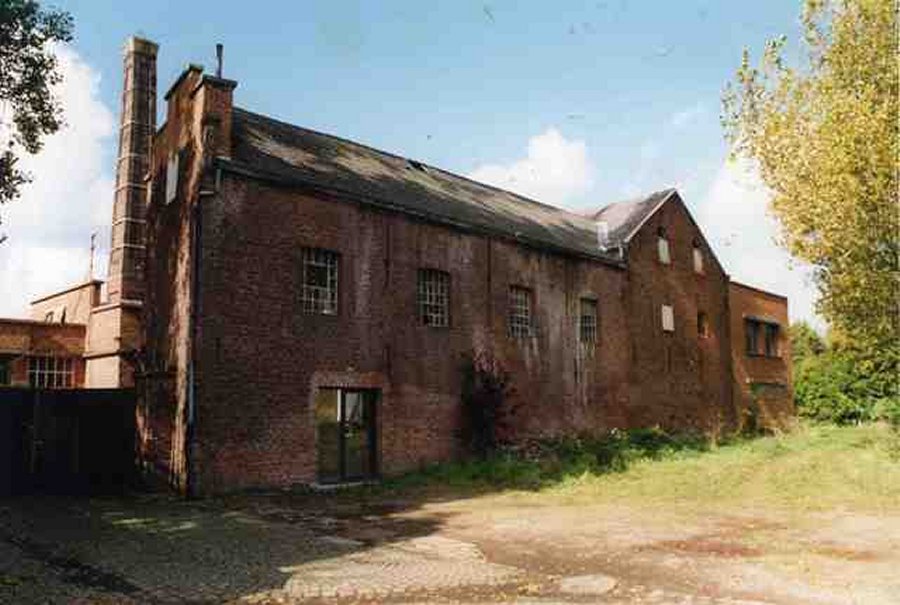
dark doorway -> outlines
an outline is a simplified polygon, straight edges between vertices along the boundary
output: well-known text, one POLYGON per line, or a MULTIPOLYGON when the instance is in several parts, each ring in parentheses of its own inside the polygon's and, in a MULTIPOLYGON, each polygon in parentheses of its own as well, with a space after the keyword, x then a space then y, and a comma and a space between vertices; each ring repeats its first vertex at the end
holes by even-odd
POLYGON ((377 390, 363 389, 323 388, 318 390, 316 397, 317 446, 318 456, 318 480, 322 483, 336 483, 365 480, 377 476, 376 408, 379 395, 377 390))

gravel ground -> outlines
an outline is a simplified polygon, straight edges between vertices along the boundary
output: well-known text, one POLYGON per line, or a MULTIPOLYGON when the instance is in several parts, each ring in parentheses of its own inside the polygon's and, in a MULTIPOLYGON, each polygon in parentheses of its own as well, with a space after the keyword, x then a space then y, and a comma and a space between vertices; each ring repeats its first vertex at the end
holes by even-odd
POLYGON ((838 512, 800 520, 768 516, 685 513, 593 506, 527 505, 500 496, 440 502, 389 501, 365 502, 277 492, 192 502, 157 495, 99 499, 27 498, 0 500, 0 603, 292 603, 301 602, 586 603, 671 603, 687 605, 896 603, 900 591, 900 518, 838 512))

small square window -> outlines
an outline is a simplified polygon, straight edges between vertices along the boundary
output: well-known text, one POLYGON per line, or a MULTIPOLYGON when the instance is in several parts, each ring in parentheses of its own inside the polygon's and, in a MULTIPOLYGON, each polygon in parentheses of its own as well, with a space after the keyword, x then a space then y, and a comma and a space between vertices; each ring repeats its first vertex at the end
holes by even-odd
POLYGON ((433 327, 449 327, 449 306, 450 274, 443 271, 428 269, 419 269, 418 274, 417 301, 420 324, 433 327))
POLYGON ((674 332, 674 308, 670 305, 662 305, 661 310, 661 317, 662 327, 663 331, 670 332, 674 332))
POLYGON ((301 289, 300 296, 303 312, 311 314, 337 315, 338 262, 339 258, 337 253, 331 251, 313 248, 304 248, 302 252, 301 281, 301 289))
POLYGON ((579 330, 579 340, 584 343, 594 343, 597 338, 597 301, 593 299, 583 298, 580 301, 579 330))
POLYGON ((527 288, 516 286, 512 286, 509 290, 509 299, 508 328, 510 337, 517 338, 526 338, 533 336, 532 303, 532 291, 527 288))
POLYGON ((706 313, 702 311, 698 311, 697 316, 697 320, 698 338, 708 338, 709 334, 708 318, 706 313))

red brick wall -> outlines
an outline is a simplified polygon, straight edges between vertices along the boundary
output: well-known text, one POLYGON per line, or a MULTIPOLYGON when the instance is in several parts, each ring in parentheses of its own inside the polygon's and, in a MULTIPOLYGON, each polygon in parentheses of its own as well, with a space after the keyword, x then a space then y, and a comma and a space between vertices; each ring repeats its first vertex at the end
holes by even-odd
MULTIPOLYGON (((787 302, 786 298, 731 281, 730 294, 734 395, 740 419, 744 422, 752 415, 757 416, 757 422, 764 428, 775 430, 787 428, 794 422, 796 412, 793 401, 791 354, 787 302), (770 320, 779 324, 778 357, 747 354, 745 342, 745 320, 748 316, 770 320)), ((763 336, 761 332, 760 337, 761 345, 763 336)))
POLYGON ((617 353, 628 345, 623 300, 624 270, 585 260, 571 259, 427 224, 342 201, 319 198, 254 182, 225 178, 221 198, 204 203, 198 367, 198 469, 204 489, 315 481, 314 393, 318 386, 368 386, 381 388, 380 437, 382 471, 392 474, 456 454, 463 355, 490 345, 512 374, 520 435, 594 431, 625 424, 627 360, 617 353), (303 315, 298 302, 300 251, 306 245, 340 252, 339 316, 303 315), (417 325, 415 301, 417 270, 424 267, 441 269, 451 273, 451 327, 440 329, 417 325), (507 294, 511 283, 533 288, 538 328, 537 337, 520 342, 507 337, 507 294), (584 354, 576 342, 579 297, 592 296, 599 300, 600 339, 592 355, 584 354))
POLYGON ((627 268, 531 249, 509 241, 465 233, 351 202, 222 173, 216 177, 208 159, 227 152, 230 94, 228 82, 202 80, 191 70, 169 96, 169 119, 154 141, 152 192, 148 213, 148 294, 143 322, 147 341, 144 375, 139 388, 138 423, 143 460, 178 489, 184 490, 190 464, 201 493, 252 486, 302 483, 316 481, 315 393, 319 387, 380 388, 378 422, 380 469, 388 475, 458 455, 463 358, 475 351, 490 350, 511 374, 517 436, 595 432, 615 427, 660 426, 718 431, 738 426, 741 415, 732 396, 732 355, 728 279, 679 198, 664 204, 630 243, 627 268), (324 248, 340 254, 339 311, 336 317, 304 314, 298 298, 302 247, 324 248), (419 268, 439 269, 451 273, 451 327, 440 329, 418 325, 415 284, 419 268), (537 330, 534 337, 517 341, 507 335, 508 290, 512 284, 532 289, 537 330), (599 338, 593 348, 579 344, 577 324, 581 297, 598 300, 599 338), (165 159, 176 149, 183 149, 181 195, 169 205, 162 203, 165 159), (673 262, 662 266, 657 259, 657 229, 665 228, 673 262), (671 304, 675 310, 675 333, 661 331, 660 305, 671 304), (194 360, 195 430, 192 440, 188 432, 192 356, 194 360), (694 241, 704 252, 705 271, 696 275, 692 262, 694 241), (697 310, 706 312, 710 334, 701 339, 697 327, 697 310), (194 302, 191 277, 199 282, 194 302), (198 323, 190 330, 192 306, 198 323))
POLYGON ((691 427, 716 432, 734 425, 730 380, 730 326, 728 320, 728 279, 681 200, 675 199, 668 202, 648 220, 631 242, 628 251, 629 265, 626 306, 632 341, 622 349, 622 355, 630 355, 630 379, 631 387, 628 421, 631 426, 660 425, 667 428, 691 427), (663 332, 660 308, 664 303, 674 307, 674 333, 663 332), (660 227, 669 241, 670 265, 659 262, 657 242, 660 227), (704 260, 704 273, 696 274, 693 264, 694 242, 700 245, 704 260), (708 338, 698 336, 698 311, 705 311, 708 321, 708 338))
POLYGON ((77 324, 46 323, 27 320, 0 319, 0 355, 10 360, 10 383, 14 386, 28 386, 28 356, 39 356, 66 357, 74 359, 74 387, 78 388, 84 386, 84 361, 82 357, 84 352, 85 326, 77 324))

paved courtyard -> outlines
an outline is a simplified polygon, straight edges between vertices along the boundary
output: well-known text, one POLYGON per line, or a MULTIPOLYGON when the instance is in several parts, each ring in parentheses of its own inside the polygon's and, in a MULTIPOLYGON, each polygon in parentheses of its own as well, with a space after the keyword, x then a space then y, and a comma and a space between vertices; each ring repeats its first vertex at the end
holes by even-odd
POLYGON ((373 498, 276 493, 194 501, 155 496, 86 499, 30 498, 0 500, 0 603, 263 603, 436 602, 756 604, 763 603, 896 603, 900 590, 900 517, 833 514, 799 520, 753 514, 722 515, 555 502, 498 495, 444 500, 373 498))

